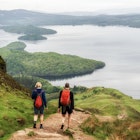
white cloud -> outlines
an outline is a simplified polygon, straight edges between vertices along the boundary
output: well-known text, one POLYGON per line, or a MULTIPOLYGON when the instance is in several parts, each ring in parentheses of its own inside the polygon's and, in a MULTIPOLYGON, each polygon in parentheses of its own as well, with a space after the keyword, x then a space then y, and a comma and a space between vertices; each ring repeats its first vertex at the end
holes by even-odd
POLYGON ((118 1, 112 0, 0 0, 0 10, 22 9, 35 10, 40 11, 53 12, 78 11, 91 11, 102 10, 118 8, 127 8, 136 7, 140 7, 140 0, 116 0, 118 1))

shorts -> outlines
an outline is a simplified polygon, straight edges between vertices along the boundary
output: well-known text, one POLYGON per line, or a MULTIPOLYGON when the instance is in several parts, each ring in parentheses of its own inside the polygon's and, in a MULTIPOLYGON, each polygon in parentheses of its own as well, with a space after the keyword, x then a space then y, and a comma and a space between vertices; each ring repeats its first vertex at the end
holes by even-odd
POLYGON ((44 114, 44 107, 43 106, 40 108, 39 109, 34 106, 34 114, 36 115, 40 114, 44 114))
POLYGON ((67 114, 65 113, 71 114, 72 113, 72 109, 71 106, 62 106, 62 114, 67 114))

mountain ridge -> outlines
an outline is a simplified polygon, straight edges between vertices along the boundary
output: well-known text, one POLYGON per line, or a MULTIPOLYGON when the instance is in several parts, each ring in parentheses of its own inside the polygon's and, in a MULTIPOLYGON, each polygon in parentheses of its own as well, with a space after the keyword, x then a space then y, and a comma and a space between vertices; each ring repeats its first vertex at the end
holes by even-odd
POLYGON ((80 16, 66 15, 47 13, 36 12, 22 9, 19 10, 15 10, 7 11, 0 10, 0 24, 1 26, 10 25, 34 25, 38 26, 49 25, 89 25, 108 26, 115 26, 119 25, 132 27, 136 28, 140 28, 140 14, 133 14, 115 15, 106 15, 102 14, 93 16, 80 16))

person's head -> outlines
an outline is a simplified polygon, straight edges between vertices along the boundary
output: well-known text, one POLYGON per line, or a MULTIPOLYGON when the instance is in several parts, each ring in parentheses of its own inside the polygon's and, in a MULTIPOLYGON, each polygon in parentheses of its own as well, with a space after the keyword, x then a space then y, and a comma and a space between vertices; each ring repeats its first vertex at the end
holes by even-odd
POLYGON ((41 82, 37 82, 35 85, 35 88, 42 88, 42 86, 41 82))
POLYGON ((69 88, 69 83, 65 83, 65 88, 69 88))

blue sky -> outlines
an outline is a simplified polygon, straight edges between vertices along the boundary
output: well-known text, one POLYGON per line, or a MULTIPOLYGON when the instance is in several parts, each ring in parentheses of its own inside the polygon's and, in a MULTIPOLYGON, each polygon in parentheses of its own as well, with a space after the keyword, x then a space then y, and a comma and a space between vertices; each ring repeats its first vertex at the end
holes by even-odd
POLYGON ((80 11, 84 11, 93 12, 103 10, 119 9, 132 8, 140 8, 140 0, 0 0, 0 10, 5 10, 20 9, 24 9, 38 11, 55 13, 60 12, 67 12, 80 11))

